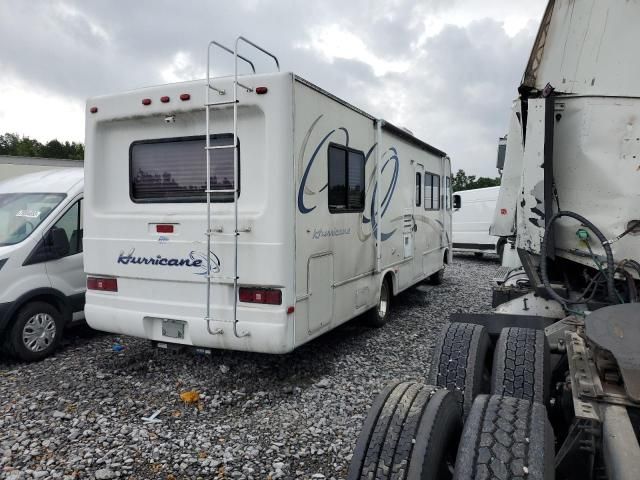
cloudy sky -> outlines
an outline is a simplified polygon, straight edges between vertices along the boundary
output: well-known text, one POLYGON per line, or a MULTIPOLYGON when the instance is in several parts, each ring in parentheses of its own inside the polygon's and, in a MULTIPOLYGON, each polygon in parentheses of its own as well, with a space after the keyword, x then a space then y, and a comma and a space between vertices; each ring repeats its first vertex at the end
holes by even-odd
POLYGON ((495 176, 496 139, 507 131, 509 111, 545 6, 545 0, 293 0, 109 0, 0 0, 0 133, 12 132, 46 141, 52 139, 84 141, 84 100, 91 96, 163 83, 204 77, 207 42, 213 38, 230 45, 239 33, 277 53, 284 70, 295 72, 370 113, 412 130, 418 137, 451 154, 454 169, 462 168, 471 174, 495 176))

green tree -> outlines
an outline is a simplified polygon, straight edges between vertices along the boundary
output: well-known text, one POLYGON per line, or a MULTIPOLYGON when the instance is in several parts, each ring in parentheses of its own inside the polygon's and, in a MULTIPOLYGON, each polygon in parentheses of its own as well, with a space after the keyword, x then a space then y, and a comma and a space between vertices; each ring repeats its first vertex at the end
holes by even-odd
POLYGON ((491 178, 489 177, 482 177, 476 178, 475 174, 468 176, 464 170, 459 169, 453 177, 452 180, 452 187, 454 192, 458 191, 475 189, 496 186, 500 186, 500 177, 491 178))
POLYGON ((39 157, 79 160, 83 160, 84 156, 84 146, 82 143, 70 142, 67 141, 63 143, 55 139, 48 142, 44 145, 37 140, 26 137, 22 137, 13 133, 6 133, 0 136, 0 155, 16 156, 39 157))

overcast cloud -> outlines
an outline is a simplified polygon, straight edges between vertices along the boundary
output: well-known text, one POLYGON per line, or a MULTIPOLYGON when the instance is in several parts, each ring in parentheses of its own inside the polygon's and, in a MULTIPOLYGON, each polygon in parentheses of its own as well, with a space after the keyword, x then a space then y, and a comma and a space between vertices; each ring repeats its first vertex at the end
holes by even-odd
POLYGON ((185 0, 38 1, 0 0, 0 132, 13 132, 47 141, 53 139, 83 141, 84 132, 84 101, 87 97, 155 84, 204 77, 207 42, 213 38, 229 45, 239 33, 277 53, 283 69, 300 75, 374 115, 411 129, 418 137, 451 154, 454 169, 462 168, 471 174, 495 176, 495 156, 497 140, 507 129, 509 112, 546 2, 542 0, 421 0, 388 0, 382 1, 346 0, 298 1, 261 0, 223 1, 185 0))

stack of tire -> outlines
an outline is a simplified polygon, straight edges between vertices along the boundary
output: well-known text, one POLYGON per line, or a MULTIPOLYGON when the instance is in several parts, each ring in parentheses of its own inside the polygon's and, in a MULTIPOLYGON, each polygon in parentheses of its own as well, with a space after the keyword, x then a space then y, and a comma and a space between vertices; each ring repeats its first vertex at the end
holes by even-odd
POLYGON ((524 328, 503 328, 494 345, 484 326, 464 323, 450 323, 445 325, 436 344, 426 384, 415 382, 398 382, 388 386, 376 399, 366 419, 354 452, 348 474, 348 480, 423 479, 485 480, 496 479, 548 480, 554 478, 554 453, 553 432, 546 413, 550 384, 550 373, 548 344, 543 331, 524 328))

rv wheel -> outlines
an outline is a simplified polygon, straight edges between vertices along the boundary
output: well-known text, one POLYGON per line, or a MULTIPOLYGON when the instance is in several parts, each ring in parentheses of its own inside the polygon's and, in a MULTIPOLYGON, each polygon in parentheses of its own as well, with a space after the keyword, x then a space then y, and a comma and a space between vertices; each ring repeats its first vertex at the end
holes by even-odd
POLYGON ((547 340, 543 330, 512 327, 510 328, 503 328, 496 346, 493 365, 492 384, 492 393, 543 403, 547 401, 549 394, 550 376, 549 349, 547 340))
POLYGON ((382 327, 387 323, 391 301, 391 291, 389 283, 386 278, 381 284, 379 297, 377 306, 367 312, 366 316, 367 322, 370 326, 378 328, 382 327))
POLYGON ((428 278, 429 282, 433 285, 440 285, 443 283, 444 279, 445 270, 445 266, 443 264, 442 268, 433 274, 428 278))
POLYGON ((427 378, 427 382, 434 385, 460 391, 462 395, 460 401, 464 416, 468 414, 474 399, 479 393, 488 393, 491 373, 490 348, 490 341, 488 333, 483 326, 466 323, 451 322, 443 326, 432 355, 431 367, 427 378))
POLYGON ((548 419, 544 405, 510 397, 482 395, 477 397, 465 423, 456 461, 454 480, 468 480, 480 478, 490 480, 507 479, 554 480, 554 454, 553 431, 548 419))
POLYGON ((52 353, 57 346, 62 335, 63 327, 62 317, 59 311, 49 304, 44 302, 33 302, 26 305, 19 311, 11 328, 8 343, 10 354, 24 361, 35 361, 43 359, 52 353))
POLYGON ((391 384, 378 396, 368 414, 357 442, 347 476, 348 480, 356 480, 376 478, 381 480, 392 479, 418 480, 423 479, 451 479, 462 428, 462 421, 457 392, 413 382, 391 384))

